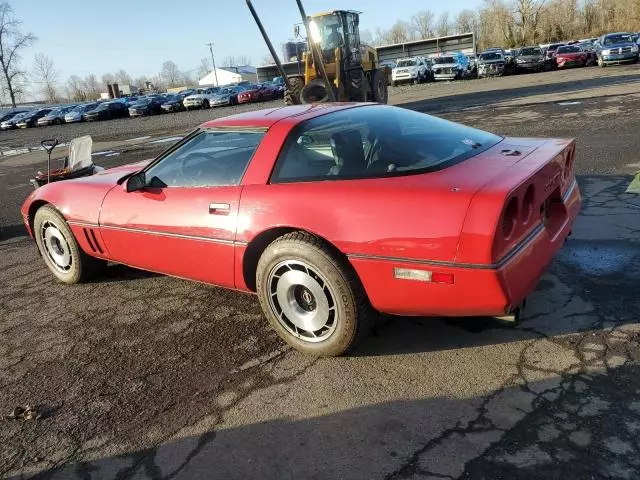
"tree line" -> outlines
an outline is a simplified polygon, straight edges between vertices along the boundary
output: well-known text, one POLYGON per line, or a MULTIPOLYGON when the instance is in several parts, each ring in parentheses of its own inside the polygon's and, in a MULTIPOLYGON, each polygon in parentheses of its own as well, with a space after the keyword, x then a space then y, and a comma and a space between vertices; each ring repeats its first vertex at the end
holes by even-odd
POLYGON ((445 11, 438 16, 428 9, 417 12, 408 19, 399 19, 388 29, 377 28, 373 33, 369 31, 362 32, 362 41, 376 45, 394 44, 415 40, 472 32, 476 34, 479 49, 490 47, 502 47, 506 48, 574 39, 595 37, 608 32, 622 31, 635 32, 640 30, 640 0, 484 0, 476 10, 466 9, 453 16, 445 11))

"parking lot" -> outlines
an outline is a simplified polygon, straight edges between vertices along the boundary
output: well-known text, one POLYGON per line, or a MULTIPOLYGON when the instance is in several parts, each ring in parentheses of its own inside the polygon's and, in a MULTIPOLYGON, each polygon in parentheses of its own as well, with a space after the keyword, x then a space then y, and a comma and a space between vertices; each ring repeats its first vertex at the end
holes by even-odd
MULTIPOLYGON (((255 297, 119 266, 110 266, 106 277, 88 284, 67 287, 55 282, 20 224, 19 205, 29 192, 28 177, 46 164, 42 151, 0 157, 0 403, 3 415, 24 404, 37 406, 43 417, 36 420, 0 420, 0 475, 9 478, 211 478, 476 479, 637 478, 640 470, 640 296, 640 196, 624 192, 640 165, 637 113, 640 107, 640 66, 590 68, 460 82, 392 88, 390 102, 504 135, 575 137, 579 145, 575 167, 583 197, 583 210, 573 233, 528 302, 523 322, 513 329, 484 318, 460 319, 379 317, 374 333, 353 356, 318 360, 287 348, 268 327, 255 297)), ((62 142, 86 133, 94 136, 94 150, 108 150, 114 155, 96 155, 96 164, 112 166, 151 157, 170 145, 161 139, 181 135, 203 121, 247 109, 279 105, 280 101, 254 105, 0 133, 0 145, 4 150, 36 146, 43 137, 58 137, 62 142)))

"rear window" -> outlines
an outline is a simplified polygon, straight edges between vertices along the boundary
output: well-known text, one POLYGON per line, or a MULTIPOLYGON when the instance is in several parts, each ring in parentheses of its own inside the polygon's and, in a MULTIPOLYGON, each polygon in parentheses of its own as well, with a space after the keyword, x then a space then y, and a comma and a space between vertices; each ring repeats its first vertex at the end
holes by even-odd
POLYGON ((370 178, 405 175, 439 170, 474 156, 499 142, 501 137, 479 130, 413 111, 389 106, 367 106, 334 112, 303 122, 290 133, 276 163, 271 179, 271 183, 370 178))
POLYGON ((416 61, 412 60, 401 60, 397 62, 397 67, 405 67, 416 66, 416 61))
POLYGON ((557 52, 558 54, 567 53, 576 53, 581 51, 580 47, 574 46, 565 46, 557 48, 557 52))

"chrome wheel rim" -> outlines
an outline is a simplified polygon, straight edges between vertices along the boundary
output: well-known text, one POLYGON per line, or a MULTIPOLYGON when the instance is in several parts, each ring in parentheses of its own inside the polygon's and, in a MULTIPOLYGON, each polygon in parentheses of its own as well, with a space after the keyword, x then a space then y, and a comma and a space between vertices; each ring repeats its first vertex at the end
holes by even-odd
POLYGON ((334 292, 322 275, 306 263, 295 260, 288 260, 278 263, 269 273, 267 286, 269 290, 269 301, 271 309, 281 326, 296 338, 313 343, 324 341, 333 334, 337 326, 337 312, 334 292))
POLYGON ((45 221, 42 225, 40 231, 44 252, 50 261, 50 264, 59 271, 66 274, 70 269, 72 265, 72 259, 70 247, 66 239, 55 224, 49 221, 45 221))

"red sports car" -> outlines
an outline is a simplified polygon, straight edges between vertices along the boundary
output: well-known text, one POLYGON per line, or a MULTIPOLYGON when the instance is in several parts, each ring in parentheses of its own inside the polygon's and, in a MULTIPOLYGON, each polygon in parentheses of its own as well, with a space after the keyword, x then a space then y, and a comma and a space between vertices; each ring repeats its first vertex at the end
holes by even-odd
POLYGON ((238 103, 245 103, 256 102, 275 99, 278 95, 278 92, 276 88, 270 85, 264 84, 260 84, 252 88, 244 91, 238 94, 238 103))
POLYGON ((257 293, 267 319, 284 340, 296 348, 317 355, 340 355, 352 347, 367 333, 374 311, 413 316, 509 316, 513 319, 554 255, 571 231, 582 202, 573 172, 575 141, 555 139, 506 138, 409 110, 377 104, 321 104, 285 107, 245 113, 207 122, 154 160, 103 171, 93 176, 49 184, 34 191, 22 206, 23 219, 51 272, 62 282, 75 283, 89 279, 109 261, 230 288, 257 293))
POLYGON ((556 51, 555 58, 557 67, 561 68, 573 66, 586 66, 590 64, 591 56, 588 52, 583 51, 579 46, 575 45, 560 46, 556 51))

